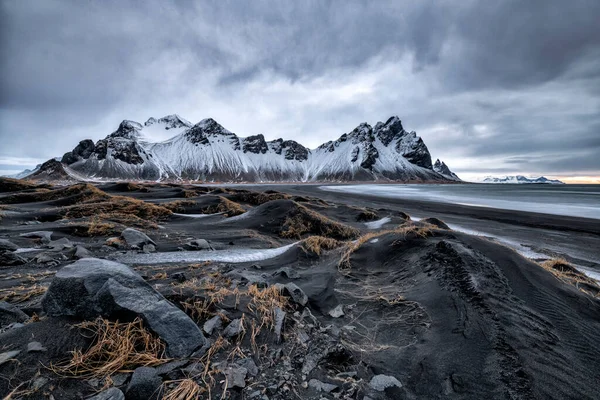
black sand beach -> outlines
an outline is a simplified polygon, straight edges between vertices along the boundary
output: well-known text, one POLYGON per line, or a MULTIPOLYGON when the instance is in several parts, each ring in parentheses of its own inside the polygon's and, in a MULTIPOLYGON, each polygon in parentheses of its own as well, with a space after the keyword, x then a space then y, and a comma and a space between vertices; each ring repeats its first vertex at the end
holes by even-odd
POLYGON ((445 204, 382 199, 370 196, 329 193, 311 185, 263 185, 227 187, 113 183, 96 186, 81 184, 65 189, 17 186, 0 195, 1 280, 0 393, 11 398, 77 399, 112 390, 128 399, 156 397, 175 398, 178 393, 193 393, 200 398, 262 399, 485 399, 597 399, 600 376, 600 288, 566 262, 597 269, 600 227, 597 221, 445 204), (163 353, 134 346, 130 352, 148 357, 115 361, 113 348, 98 339, 103 326, 118 320, 121 325, 136 322, 163 346, 163 353), (535 252, 566 259, 542 266, 493 239, 449 229, 446 223, 535 246, 535 252), (80 348, 82 357, 74 360, 70 352, 80 348))

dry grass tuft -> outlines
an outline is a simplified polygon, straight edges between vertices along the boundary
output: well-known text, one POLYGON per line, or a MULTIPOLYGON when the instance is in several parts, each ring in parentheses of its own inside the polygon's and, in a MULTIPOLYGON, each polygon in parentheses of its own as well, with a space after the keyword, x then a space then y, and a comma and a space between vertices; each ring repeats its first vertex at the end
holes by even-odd
POLYGON ((232 194, 228 196, 231 200, 239 202, 243 202, 248 203, 252 205, 260 205, 273 200, 291 199, 293 197, 287 194, 278 192, 274 193, 256 192, 250 191, 241 191, 232 194))
POLYGON ((72 359, 62 364, 52 365, 49 369, 58 374, 64 376, 94 377, 101 378, 120 372, 129 372, 140 366, 157 366, 170 360, 165 357, 165 346, 160 340, 145 329, 141 319, 137 318, 132 322, 127 323, 113 322, 99 318, 94 321, 86 321, 75 326, 88 332, 94 340, 93 345, 84 352, 80 350, 72 351, 72 359))
POLYGON ((206 390, 198 385, 193 379, 188 378, 174 381, 165 381, 163 384, 163 390, 164 394, 162 398, 164 400, 197 400, 201 394, 205 392, 206 390), (173 388, 168 390, 168 385, 178 384, 173 388))
POLYGON ((279 234, 285 238, 292 238, 299 239, 306 234, 311 234, 340 240, 353 239, 360 235, 360 231, 354 228, 332 220, 314 211, 310 210, 302 205, 295 203, 296 209, 287 217, 279 234))
POLYGON ((8 196, 0 200, 4 204, 26 203, 35 202, 41 202, 61 199, 65 199, 65 205, 71 205, 94 201, 109 199, 111 196, 91 184, 86 183, 82 183, 62 188, 47 190, 40 190, 30 193, 20 193, 8 196))
POLYGON ((34 189, 42 187, 48 187, 48 185, 38 185, 32 182, 17 179, 0 177, 0 193, 4 193, 21 191, 34 189))
POLYGON ((127 225, 136 223, 141 225, 145 225, 139 220, 150 221, 157 221, 165 218, 172 214, 170 210, 164 207, 128 197, 120 196, 111 196, 99 202, 89 202, 61 208, 61 212, 64 217, 69 219, 96 216, 106 220, 115 220, 127 225))
POLYGON ((581 291, 594 297, 600 297, 600 286, 597 281, 589 277, 578 270, 563 258, 557 258, 555 259, 548 260, 539 264, 540 266, 550 272, 560 280, 576 287, 581 291))
POLYGON ((235 216, 242 214, 246 212, 244 208, 239 204, 226 198, 222 196, 219 196, 219 203, 215 205, 210 206, 202 210, 202 213, 207 214, 224 213, 226 217, 230 217, 235 216))
POLYGON ((366 210, 361 211, 359 215, 357 216, 356 220, 359 222, 365 222, 372 221, 376 220, 380 218, 379 215, 375 212, 368 210, 364 209, 366 210))
POLYGON ((0 289, 0 301, 3 301, 14 304, 18 304, 23 303, 35 297, 41 296, 46 292, 48 288, 44 286, 36 284, 31 286, 20 285, 22 286, 0 289))
POLYGON ((115 186, 115 190, 120 191, 126 192, 143 191, 147 191, 147 188, 139 184, 131 182, 118 182, 115 186))
POLYGON ((324 249, 325 251, 334 249, 340 247, 346 243, 335 239, 319 236, 310 236, 302 241, 302 247, 305 252, 320 255, 324 249))
POLYGON ((165 203, 162 203, 161 206, 166 208, 173 212, 181 213, 185 212, 186 208, 187 207, 191 207, 195 206, 198 202, 191 200, 176 200, 178 201, 173 201, 165 203))

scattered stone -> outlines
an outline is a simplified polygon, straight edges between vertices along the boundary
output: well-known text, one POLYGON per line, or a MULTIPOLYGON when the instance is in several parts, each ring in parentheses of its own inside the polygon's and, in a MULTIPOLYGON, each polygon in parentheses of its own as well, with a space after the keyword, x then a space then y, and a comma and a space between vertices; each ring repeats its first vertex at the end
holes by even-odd
POLYGON ((126 373, 118 373, 112 376, 111 376, 114 386, 121 386, 125 384, 125 383, 129 378, 130 374, 126 373))
POLYGON ((222 321, 220 316, 216 315, 210 319, 205 322, 203 326, 203 330, 210 336, 216 330, 221 329, 222 325, 222 321))
POLYGON ((21 351, 17 350, 13 350, 15 351, 3 352, 5 353, 0 353, 0 365, 2 365, 8 361, 19 355, 21 351))
POLYGON ((4 328, 13 323, 17 322, 21 323, 27 321, 29 317, 24 312, 14 305, 0 300, 0 328, 4 328))
POLYGON ((48 243, 53 239, 51 239, 53 232, 49 231, 37 231, 33 232, 25 233, 19 235, 19 236, 27 238, 40 239, 44 243, 48 243))
POLYGON ((289 267, 284 267, 279 269, 273 273, 273 277, 279 275, 289 279, 296 279, 300 278, 300 274, 296 270, 289 267))
POLYGON ((244 328, 242 325, 242 323, 241 319, 234 319, 225 329, 223 332, 223 336, 230 338, 237 336, 243 332, 244 328))
POLYGON ((27 352, 45 352, 48 350, 39 342, 36 341, 28 343, 27 348, 27 352))
POLYGON ((231 246, 235 245, 234 242, 231 241, 227 244, 231 246))
POLYGON ((21 265, 27 263, 27 260, 26 260, 22 257, 14 253, 10 252, 0 252, 0 265, 5 266, 10 266, 21 265))
POLYGON ((112 248, 116 248, 121 249, 126 248, 126 245, 123 239, 116 237, 109 237, 105 242, 105 246, 107 246, 108 250, 112 250, 112 248))
POLYGON ((262 268, 261 266, 257 264, 254 264, 250 266, 250 268, 257 269, 257 270, 261 270, 262 268))
POLYGON ((181 272, 176 272, 178 273, 174 273, 171 275, 171 279, 173 279, 181 283, 185 282, 187 279, 185 273, 181 272))
POLYGON ((73 243, 67 238, 62 238, 57 240, 51 241, 46 245, 51 251, 61 251, 66 249, 70 249, 74 247, 73 243))
POLYGON ((385 375, 379 374, 381 375, 374 375, 369 384, 372 389, 382 392, 386 389, 392 387, 396 387, 401 388, 402 386, 401 382, 392 376, 385 375))
POLYGON ((125 397, 122 391, 115 387, 112 387, 92 397, 88 398, 88 400, 125 400, 125 397))
POLYGON ((8 240, 4 239, 0 239, 0 252, 7 251, 16 251, 19 247, 15 244, 8 240))
POLYGON ((235 387, 242 388, 246 386, 245 380, 248 372, 246 368, 242 367, 234 366, 227 366, 223 372, 226 378, 226 385, 227 385, 226 389, 230 389, 235 387))
POLYGON ((74 257, 78 259, 87 258, 93 257, 92 256, 92 254, 85 248, 83 246, 77 245, 75 250, 74 257))
POLYGON ((127 385, 126 396, 127 400, 140 400, 159 399, 159 390, 162 384, 162 380, 155 369, 150 367, 140 367, 134 370, 131 380, 128 386, 127 385))
POLYGON ((429 217, 431 218, 422 219, 421 222, 433 225, 434 226, 441 229, 450 230, 450 227, 445 223, 439 219, 434 217, 429 217))
POLYGON ((158 375, 166 375, 170 373, 176 369, 181 368, 185 366, 189 363, 189 359, 179 359, 181 360, 176 360, 160 365, 155 368, 158 375))
POLYGON ((300 287, 293 283, 288 283, 284 285, 285 290, 289 293, 290 297, 298 304, 305 307, 308 302, 308 297, 300 287))
POLYGON ((214 248, 204 239, 196 239, 190 241, 185 244, 189 249, 196 250, 214 250, 214 248))
POLYGON ((316 379, 312 379, 308 382, 308 386, 313 388, 317 390, 318 391, 329 393, 338 388, 338 386, 333 384, 325 383, 316 379))
POLYGON ((42 301, 42 307, 49 316, 72 316, 90 320, 99 316, 106 317, 142 317, 147 327, 161 338, 167 345, 167 354, 171 357, 186 357, 207 342, 201 331, 188 316, 158 293, 135 272, 125 265, 101 259, 87 258, 66 266, 57 272, 42 301))
POLYGON ((49 379, 45 377, 41 376, 37 376, 32 382, 31 387, 34 391, 38 391, 40 389, 49 382, 49 379))
POLYGON ((283 327, 284 321, 286 316, 286 312, 284 312, 281 308, 277 307, 276 307, 274 311, 274 315, 275 325, 274 330, 276 337, 276 343, 280 343, 283 327))
POLYGON ((333 308, 335 309, 330 310, 328 314, 332 317, 335 318, 339 318, 344 316, 343 306, 340 304, 333 308))
POLYGON ((142 249, 144 253, 149 253, 157 251, 155 245, 151 244, 144 244, 142 249))
POLYGON ((121 232, 121 236, 126 243, 129 247, 134 248, 142 249, 145 245, 150 244, 156 246, 156 243, 145 234, 135 229, 131 228, 127 228, 121 232))
POLYGON ((55 261, 55 254, 41 253, 34 257, 34 261, 39 264, 43 264, 48 263, 55 261))
POLYGON ((246 368, 247 371, 249 375, 254 377, 258 375, 259 371, 258 367, 252 358, 245 358, 238 361, 237 362, 238 365, 242 367, 246 368))

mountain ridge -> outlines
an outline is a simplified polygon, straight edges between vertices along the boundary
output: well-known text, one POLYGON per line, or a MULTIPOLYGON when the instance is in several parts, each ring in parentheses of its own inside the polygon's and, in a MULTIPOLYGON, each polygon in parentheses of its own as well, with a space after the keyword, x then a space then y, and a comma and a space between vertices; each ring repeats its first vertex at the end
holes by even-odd
POLYGON ((515 176, 491 177, 485 177, 482 182, 484 183, 503 184, 565 184, 562 181, 549 179, 543 176, 537 177, 526 177, 522 175, 513 175, 515 176))
POLYGON ((405 131, 398 116, 392 116, 385 122, 379 122, 373 126, 364 122, 348 133, 342 134, 338 139, 326 142, 312 150, 293 140, 278 139, 266 141, 264 135, 259 134, 242 137, 228 130, 210 117, 193 124, 175 113, 158 119, 151 117, 143 124, 130 120, 123 120, 115 131, 94 143, 91 139, 82 140, 72 151, 65 153, 61 160, 63 164, 78 174, 94 179, 163 180, 183 180, 245 182, 264 182, 291 181, 298 182, 345 181, 453 182, 461 180, 443 163, 444 168, 438 168, 432 163, 431 155, 423 140, 414 132, 405 131), (173 136, 165 141, 154 142, 150 140, 153 132, 163 134, 167 131, 173 136))

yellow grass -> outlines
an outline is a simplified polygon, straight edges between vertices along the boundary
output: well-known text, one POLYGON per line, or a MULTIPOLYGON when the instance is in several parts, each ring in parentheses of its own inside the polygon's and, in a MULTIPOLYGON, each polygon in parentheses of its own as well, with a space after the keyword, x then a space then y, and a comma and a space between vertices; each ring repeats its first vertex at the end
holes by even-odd
POLYGON ((555 259, 547 260, 539 264, 543 268, 552 273, 555 277, 564 282, 572 285, 576 287, 581 291, 594 297, 600 297, 600 286, 597 281, 591 278, 579 271, 567 261, 563 258, 557 258, 555 259))
POLYGON ((186 207, 190 207, 194 206, 198 203, 197 202, 192 200, 176 200, 178 201, 173 201, 165 203, 163 203, 160 205, 174 212, 181 213, 185 211, 186 207))
POLYGON ((26 286, 24 285, 10 288, 0 289, 0 301, 4 301, 9 303, 16 304, 23 303, 31 299, 31 298, 39 296, 43 294, 47 291, 47 287, 40 285, 36 284, 31 286, 26 286))
POLYGON ((174 381, 165 381, 163 384, 163 390, 164 394, 162 398, 164 400, 197 400, 201 394, 205 392, 205 388, 200 387, 193 379, 188 378, 174 381), (178 384, 172 389, 167 389, 168 385, 176 384, 174 383, 178 384))
POLYGON ((284 222, 280 235, 285 238, 291 238, 300 239, 304 234, 309 234, 332 238, 340 240, 357 238, 361 234, 359 230, 354 228, 332 220, 295 202, 296 210, 292 211, 284 222))
POLYGON ((103 378, 119 372, 129 372, 140 366, 157 366, 170 360, 165 357, 165 346, 160 340, 145 329, 140 318, 128 323, 113 322, 99 318, 94 321, 87 321, 74 326, 84 330, 93 337, 94 343, 85 352, 79 349, 71 352, 71 359, 64 363, 50 366, 51 370, 60 375, 65 376, 94 377, 103 378))
POLYGON ((335 239, 318 236, 310 236, 302 241, 302 247, 307 253, 311 253, 319 255, 324 251, 331 250, 340 247, 346 243, 335 239))
POLYGON ((252 205, 260 205, 270 201, 284 199, 290 199, 293 197, 284 193, 270 193, 247 191, 239 192, 229 195, 229 199, 236 201, 248 203, 252 205))

